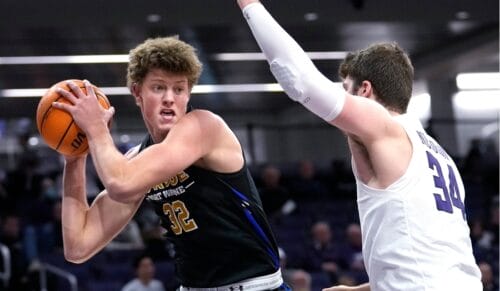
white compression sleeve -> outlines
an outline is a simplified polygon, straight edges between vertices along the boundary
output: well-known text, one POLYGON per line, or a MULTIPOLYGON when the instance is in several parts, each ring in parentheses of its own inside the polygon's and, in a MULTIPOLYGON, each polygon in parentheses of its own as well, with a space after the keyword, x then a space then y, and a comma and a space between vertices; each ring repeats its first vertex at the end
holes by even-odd
POLYGON ((243 13, 255 38, 270 65, 271 71, 289 97, 294 100, 301 103, 312 112, 327 121, 333 120, 341 112, 345 100, 346 92, 323 75, 315 66, 304 51, 296 42, 274 19, 261 3, 251 3, 243 9, 243 13))

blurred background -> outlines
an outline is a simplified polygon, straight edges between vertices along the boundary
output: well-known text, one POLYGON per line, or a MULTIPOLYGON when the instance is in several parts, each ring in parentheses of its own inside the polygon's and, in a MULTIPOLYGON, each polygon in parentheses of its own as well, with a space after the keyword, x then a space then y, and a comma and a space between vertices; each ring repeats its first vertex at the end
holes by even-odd
MULTIPOLYGON (((218 0, 146 1, 89 0, 84 2, 4 0, 0 3, 0 241, 4 255, 10 253, 11 260, 3 259, 1 278, 6 290, 67 290, 76 286, 81 290, 118 290, 135 275, 132 262, 136 256, 147 251, 156 261, 157 276, 163 280, 166 289, 175 289, 169 244, 162 239, 154 217, 146 205, 138 214, 127 233, 111 247, 83 265, 73 265, 63 261, 60 251, 59 213, 61 161, 57 154, 46 147, 38 135, 34 118, 39 97, 52 85, 67 78, 87 79, 101 87, 117 110, 111 131, 121 151, 139 142, 145 133, 140 113, 124 84, 128 51, 149 37, 176 35, 196 48, 204 65, 204 71, 192 94, 192 106, 208 109, 222 116, 239 137, 247 157, 283 251, 283 258, 296 289, 317 290, 338 282, 353 283, 365 279, 356 239, 357 210, 348 149, 342 133, 287 98, 275 81, 235 2, 218 0), (316 232, 328 241, 326 252, 313 249, 316 232)), ((263 1, 270 12, 301 45, 321 71, 332 80, 338 82, 338 65, 348 51, 361 49, 374 42, 396 41, 409 53, 415 67, 414 97, 410 107, 411 114, 416 114, 431 133, 457 161, 466 182, 467 198, 466 203, 476 257, 489 281, 485 290, 498 290, 498 154, 500 107, 499 42, 499 2, 495 0, 392 1, 388 0, 289 0, 285 1, 263 1)), ((88 186, 91 200, 102 186, 90 165, 88 186)))

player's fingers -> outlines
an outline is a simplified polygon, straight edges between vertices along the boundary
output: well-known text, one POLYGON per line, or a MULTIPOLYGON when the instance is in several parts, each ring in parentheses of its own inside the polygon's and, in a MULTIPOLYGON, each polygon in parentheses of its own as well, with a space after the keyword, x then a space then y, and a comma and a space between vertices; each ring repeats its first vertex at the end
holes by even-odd
POLYGON ((111 120, 115 113, 115 108, 112 106, 107 109, 105 109, 106 112, 105 119, 108 123, 111 120))
POLYGON ((68 112, 71 113, 72 109, 72 105, 65 103, 55 101, 57 102, 53 102, 52 105, 55 108, 60 109, 68 112))
POLYGON ((94 87, 89 81, 85 79, 84 81, 83 79, 83 83, 86 89, 87 95, 90 96, 96 97, 94 89, 94 87))
POLYGON ((58 87, 59 88, 56 88, 57 93, 59 94, 65 98, 73 104, 75 104, 78 98, 72 93, 68 91, 58 87))
POLYGON ((70 80, 66 82, 68 86, 76 97, 79 98, 84 98, 86 96, 81 88, 76 84, 72 81, 70 80))

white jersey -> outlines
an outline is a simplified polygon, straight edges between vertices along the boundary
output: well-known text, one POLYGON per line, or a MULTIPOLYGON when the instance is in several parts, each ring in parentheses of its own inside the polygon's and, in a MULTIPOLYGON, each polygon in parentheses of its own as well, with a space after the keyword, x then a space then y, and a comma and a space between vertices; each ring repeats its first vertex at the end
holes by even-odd
POLYGON ((371 188, 359 180, 353 165, 357 186, 358 204, 363 240, 363 255, 372 291, 389 291, 396 290, 415 291, 419 290, 432 291, 454 290, 481 291, 480 272, 473 256, 464 206, 465 193, 463 183, 455 164, 449 156, 434 139, 426 134, 420 122, 405 115, 396 117, 405 129, 413 145, 413 154, 406 173, 386 189, 382 190, 371 188))

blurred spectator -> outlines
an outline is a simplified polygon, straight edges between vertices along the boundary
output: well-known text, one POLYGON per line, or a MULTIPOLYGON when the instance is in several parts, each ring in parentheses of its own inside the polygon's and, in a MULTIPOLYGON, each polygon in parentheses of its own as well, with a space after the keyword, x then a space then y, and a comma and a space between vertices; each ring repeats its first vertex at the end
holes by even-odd
POLYGON ((21 221, 20 217, 14 214, 7 214, 2 219, 0 231, 0 243, 4 244, 9 249, 11 258, 11 279, 9 283, 9 288, 6 290, 25 290, 27 282, 27 277, 26 277, 29 260, 27 256, 27 251, 23 242, 22 229, 21 221))
POLYGON ((311 275, 308 273, 302 270, 295 270, 291 275, 290 282, 289 284, 292 290, 297 291, 311 291, 312 283, 311 275))
POLYGON ((483 291, 498 291, 498 282, 495 282, 495 278, 494 277, 492 268, 490 264, 486 262, 482 261, 478 263, 479 268, 481 272, 481 279, 483 286, 483 291))
POLYGON ((464 159, 463 167, 462 171, 465 184, 469 186, 467 191, 470 193, 470 184, 478 184, 474 186, 480 188, 480 191, 475 191, 474 196, 468 195, 469 199, 479 199, 483 204, 479 205, 484 207, 488 200, 495 191, 498 191, 498 179, 499 175, 498 162, 499 160, 498 151, 495 146, 493 141, 486 139, 472 139, 470 142, 470 147, 464 159))
POLYGON ((142 255, 135 259, 133 263, 134 268, 136 273, 136 277, 125 285, 120 291, 165 291, 163 284, 160 280, 154 279, 155 275, 155 266, 152 258, 146 255, 142 255))
POLYGON ((473 248, 474 249, 478 248, 487 249, 493 245, 494 235, 491 231, 485 229, 484 223, 481 219, 477 218, 469 222, 471 240, 473 248))
POLYGON ((357 223, 351 223, 346 226, 345 232, 346 238, 345 244, 341 248, 340 264, 345 271, 356 281, 356 283, 368 282, 368 276, 365 269, 362 251, 362 237, 360 225, 357 223))
POLYGON ((298 172, 298 176, 292 180, 290 191, 292 195, 296 201, 320 201, 328 197, 328 192, 326 187, 316 175, 316 170, 315 166, 310 160, 304 160, 299 163, 298 172))
POLYGON ((289 192, 281 183, 281 171, 276 167, 272 165, 268 165, 263 168, 261 175, 262 185, 259 189, 259 192, 262 202, 264 210, 270 219, 277 218, 283 215, 287 215, 294 211, 296 207, 296 203, 292 200, 289 192))
POLYGON ((39 161, 38 157, 34 151, 26 151, 20 156, 15 168, 7 173, 5 187, 9 197, 9 206, 10 210, 17 210, 20 214, 25 215, 29 214, 26 202, 30 202, 31 200, 39 197, 42 189, 41 184, 42 186, 43 175, 42 175, 36 171, 39 161))
POLYGON ((44 176, 42 180, 41 185, 42 194, 43 198, 48 200, 51 201, 55 201, 61 199, 60 190, 58 186, 57 187, 56 182, 52 177, 48 176, 44 176))
POLYGON ((331 161, 329 170, 323 178, 324 183, 328 188, 329 192, 332 193, 329 197, 337 200, 342 198, 347 199, 355 199, 356 195, 356 188, 355 181, 350 164, 348 164, 342 159, 335 159, 331 161))
POLYGON ((157 260, 165 261, 170 260, 174 257, 174 252, 172 244, 167 241, 164 235, 165 230, 161 226, 159 217, 155 214, 154 209, 150 203, 142 203, 134 218, 141 232, 145 249, 144 252, 149 255, 154 257, 157 260))
POLYGON ((62 229, 61 214, 62 216, 62 204, 61 200, 56 200, 53 205, 51 213, 52 217, 50 221, 44 224, 41 230, 41 236, 39 244, 40 254, 49 254, 55 252, 62 252, 63 248, 62 229))
POLYGON ((301 269, 297 269, 289 268, 287 264, 287 256, 284 250, 280 246, 278 249, 279 252, 280 266, 283 277, 284 282, 295 291, 298 290, 308 291, 311 290, 311 277, 309 273, 301 269))
POLYGON ((173 247, 171 243, 167 241, 164 234, 165 230, 160 224, 144 232, 145 253, 153 257, 157 260, 166 261, 170 260, 174 257, 175 253, 173 247))
POLYGON ((500 231, 499 220, 500 216, 499 211, 499 198, 498 193, 496 196, 491 199, 490 205, 490 218, 488 223, 487 226, 488 231, 492 233, 493 234, 492 247, 494 247, 498 249, 499 245, 499 229, 500 231))
POLYGON ((6 188, 6 172, 2 169, 0 169, 0 213, 6 213, 9 209, 11 205, 9 205, 9 197, 6 188))
POLYGON ((139 227, 143 234, 143 237, 146 237, 149 232, 156 228, 160 224, 160 220, 153 207, 150 203, 142 203, 134 217, 134 219, 138 224, 139 227))
POLYGON ((133 218, 125 227, 111 242, 106 245, 105 249, 109 250, 138 249, 144 249, 144 242, 141 233, 140 229, 136 221, 133 218))
POLYGON ((308 272, 326 272, 330 277, 331 283, 336 283, 338 278, 339 268, 338 264, 339 256, 339 250, 334 243, 330 226, 326 221, 317 221, 311 228, 311 240, 304 250, 304 257, 302 261, 301 267, 308 272))

